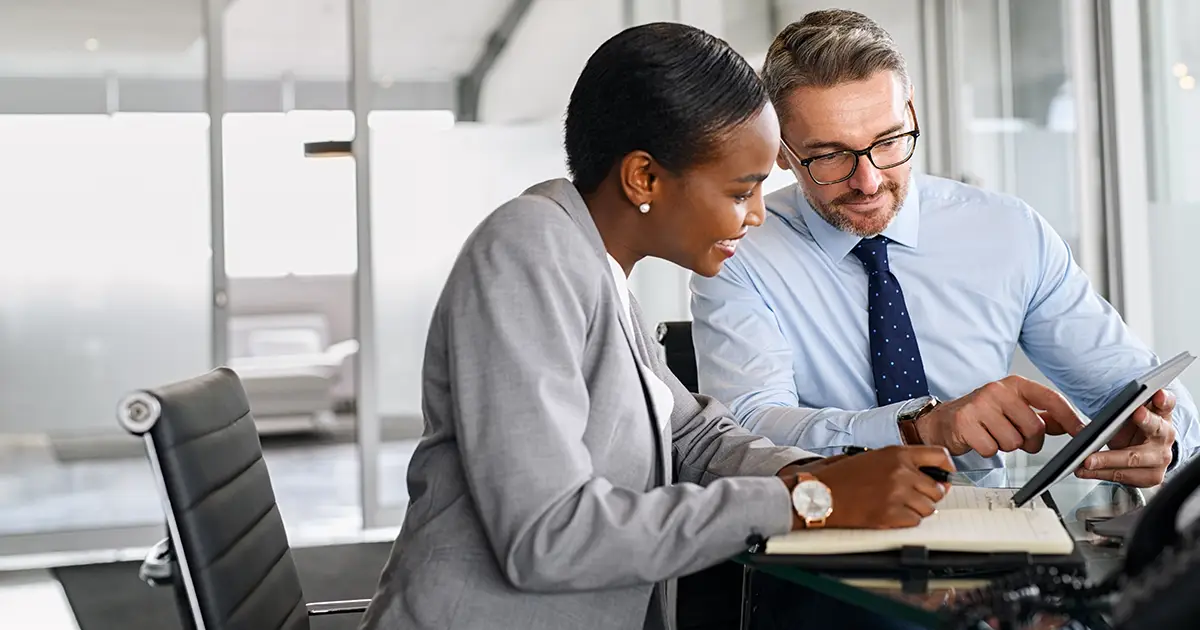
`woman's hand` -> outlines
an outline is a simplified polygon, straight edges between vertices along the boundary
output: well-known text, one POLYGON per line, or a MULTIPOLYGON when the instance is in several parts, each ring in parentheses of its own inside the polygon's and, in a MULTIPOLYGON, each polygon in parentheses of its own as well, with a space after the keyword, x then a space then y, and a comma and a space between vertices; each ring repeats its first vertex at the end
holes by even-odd
MULTIPOLYGON (((944 497, 949 488, 948 484, 940 483, 918 469, 923 466, 934 467, 953 472, 955 467, 946 449, 939 446, 892 446, 826 462, 817 461, 805 466, 787 467, 779 472, 790 490, 795 484, 794 472, 809 472, 828 487, 832 495, 833 511, 824 527, 882 529, 914 526, 934 512, 934 504, 944 497)), ((803 527, 799 517, 794 515, 794 529, 803 527)))

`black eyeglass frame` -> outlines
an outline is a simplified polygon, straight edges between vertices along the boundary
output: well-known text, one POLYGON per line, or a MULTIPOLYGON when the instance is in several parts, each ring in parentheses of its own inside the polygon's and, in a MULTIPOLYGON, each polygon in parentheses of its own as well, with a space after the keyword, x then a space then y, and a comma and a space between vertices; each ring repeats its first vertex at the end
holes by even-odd
POLYGON ((877 170, 885 170, 899 166, 907 162, 915 155, 917 140, 920 136, 919 124, 913 103, 910 99, 906 105, 913 119, 914 130, 879 139, 866 148, 859 150, 848 149, 836 151, 802 159, 796 154, 781 136, 781 143, 783 147, 789 154, 789 159, 794 161, 804 168, 811 180, 818 185, 830 185, 847 181, 856 173, 861 157, 865 156, 877 170), (809 165, 817 160, 840 154, 852 155, 854 159, 850 172, 842 178, 830 181, 820 181, 812 173, 809 165), (893 164, 881 166, 876 163, 871 152, 878 146, 905 137, 913 138, 911 150, 905 158, 893 164))

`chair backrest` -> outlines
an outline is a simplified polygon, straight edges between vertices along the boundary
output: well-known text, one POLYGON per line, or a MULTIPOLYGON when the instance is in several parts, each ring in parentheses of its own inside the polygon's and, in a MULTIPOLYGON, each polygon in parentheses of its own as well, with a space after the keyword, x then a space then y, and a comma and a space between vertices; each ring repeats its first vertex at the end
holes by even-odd
POLYGON ((247 399, 238 375, 225 367, 197 377, 153 390, 135 392, 120 403, 118 417, 123 428, 143 438, 164 506, 169 535, 196 630, 307 630, 309 625, 301 586, 247 399))
POLYGON ((690 392, 697 393, 698 389, 697 367, 690 321, 672 321, 660 323, 657 330, 658 341, 664 346, 665 358, 668 367, 675 376, 690 392))

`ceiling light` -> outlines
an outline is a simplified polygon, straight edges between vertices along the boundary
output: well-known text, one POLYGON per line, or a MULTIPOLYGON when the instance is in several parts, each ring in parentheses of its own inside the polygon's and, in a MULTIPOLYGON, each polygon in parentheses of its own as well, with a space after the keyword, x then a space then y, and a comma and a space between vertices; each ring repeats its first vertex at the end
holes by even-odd
POLYGON ((84 43, 84 47, 87 51, 92 52, 96 52, 99 48, 99 41, 95 38, 88 38, 84 43))
POLYGON ((1190 75, 1186 75, 1179 78, 1179 84, 1182 89, 1187 90, 1193 90, 1196 86, 1196 78, 1190 75))

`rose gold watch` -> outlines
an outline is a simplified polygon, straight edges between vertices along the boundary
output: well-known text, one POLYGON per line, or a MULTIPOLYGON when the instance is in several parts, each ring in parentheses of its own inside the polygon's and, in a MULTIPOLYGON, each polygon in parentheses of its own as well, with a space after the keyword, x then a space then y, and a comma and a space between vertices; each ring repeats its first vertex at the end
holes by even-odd
POLYGON ((793 508, 804 524, 805 529, 814 529, 823 527, 827 519, 833 512, 833 500, 830 489, 813 475, 809 473, 797 473, 798 482, 791 491, 792 504, 793 508))

